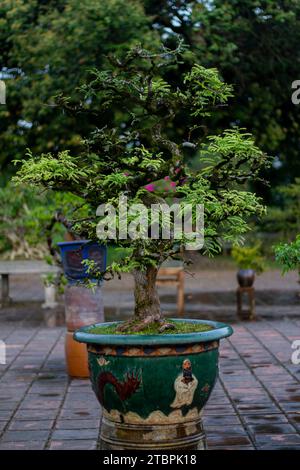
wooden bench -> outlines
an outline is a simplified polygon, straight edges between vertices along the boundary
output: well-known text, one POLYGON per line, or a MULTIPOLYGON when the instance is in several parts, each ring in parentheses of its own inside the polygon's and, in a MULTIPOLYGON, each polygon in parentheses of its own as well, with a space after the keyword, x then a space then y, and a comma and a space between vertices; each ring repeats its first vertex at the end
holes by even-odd
MULTIPOLYGON (((59 267, 50 265, 43 261, 35 261, 25 260, 20 261, 16 260, 17 261, 0 261, 0 274, 2 279, 1 286, 1 303, 2 307, 7 306, 11 301, 9 294, 9 275, 19 275, 38 274, 43 275, 50 274, 57 274, 61 271, 59 267)), ((47 304, 44 305, 47 307, 47 304)))
POLYGON ((182 317, 184 313, 184 274, 183 267, 163 267, 159 269, 158 274, 157 280, 156 282, 158 286, 169 285, 175 285, 177 288, 177 307, 178 315, 182 317))

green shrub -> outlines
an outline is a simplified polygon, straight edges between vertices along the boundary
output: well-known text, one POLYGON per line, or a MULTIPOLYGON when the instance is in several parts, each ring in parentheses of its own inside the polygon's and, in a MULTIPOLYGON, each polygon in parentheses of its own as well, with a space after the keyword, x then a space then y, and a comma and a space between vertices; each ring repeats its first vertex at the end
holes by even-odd
POLYGON ((298 270, 300 273, 300 235, 298 235, 294 241, 290 243, 281 243, 275 247, 275 259, 279 262, 283 269, 283 273, 293 270, 298 270))
POLYGON ((235 262, 240 269, 253 269, 257 274, 261 274, 265 269, 265 259, 261 253, 261 246, 259 243, 251 247, 242 246, 234 246, 232 250, 232 257, 235 262))

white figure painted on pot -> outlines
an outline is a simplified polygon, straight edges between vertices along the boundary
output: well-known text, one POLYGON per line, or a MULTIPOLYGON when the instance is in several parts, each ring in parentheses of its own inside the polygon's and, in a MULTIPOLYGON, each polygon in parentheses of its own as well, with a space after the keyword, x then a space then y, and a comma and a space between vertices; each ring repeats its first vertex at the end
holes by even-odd
POLYGON ((196 389, 198 385, 198 381, 192 372, 192 368, 191 363, 189 359, 184 359, 182 367, 182 374, 178 376, 174 383, 174 387, 176 394, 175 398, 171 406, 173 408, 180 408, 185 405, 191 405, 194 395, 196 389))

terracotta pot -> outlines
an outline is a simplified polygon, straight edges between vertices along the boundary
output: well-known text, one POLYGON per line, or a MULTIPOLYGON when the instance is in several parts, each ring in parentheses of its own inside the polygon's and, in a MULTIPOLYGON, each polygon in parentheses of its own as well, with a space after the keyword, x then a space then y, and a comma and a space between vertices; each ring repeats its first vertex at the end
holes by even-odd
POLYGON ((251 269, 240 269, 237 274, 237 279, 240 286, 241 287, 252 287, 254 283, 255 279, 255 271, 251 269))
MULTIPOLYGON (((90 333, 91 327, 84 327, 74 333, 75 340, 87 344, 90 375, 93 389, 103 409, 103 415, 101 429, 101 450, 141 449, 146 450, 164 449, 169 450, 201 450, 206 448, 205 436, 201 416, 201 412, 213 389, 218 373, 219 340, 232 334, 232 328, 222 323, 203 321, 214 329, 204 332, 183 334, 153 335, 98 335, 90 333)), ((198 323, 200 320, 183 320, 198 323)))
POLYGON ((83 378, 89 378, 88 360, 88 356, 86 348, 84 344, 79 343, 73 339, 73 332, 67 332, 65 338, 65 352, 67 372, 70 377, 83 378))

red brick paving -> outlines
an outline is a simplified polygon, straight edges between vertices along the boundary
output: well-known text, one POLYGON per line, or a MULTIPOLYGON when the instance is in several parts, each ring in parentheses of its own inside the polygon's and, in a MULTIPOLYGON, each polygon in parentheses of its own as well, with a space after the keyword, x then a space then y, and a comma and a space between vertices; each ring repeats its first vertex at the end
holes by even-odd
MULTIPOLYGON (((0 449, 96 449, 99 441, 100 409, 88 380, 69 380, 65 372, 64 357, 64 327, 46 328, 37 298, 34 303, 16 304, 8 309, 0 311, 0 337, 7 345, 7 365, 0 365, 0 449)), ((262 319, 256 322, 234 323, 235 333, 230 339, 222 342, 220 364, 220 378, 204 411, 204 421, 209 449, 300 449, 300 366, 291 363, 291 342, 300 338, 300 322, 295 315, 297 304, 293 308, 293 317, 284 319, 278 319, 281 307, 274 302, 272 306, 264 305, 265 310, 269 312, 267 318, 272 318, 273 310, 277 312, 274 320, 262 319)), ((40 296, 41 292, 35 288, 35 292, 40 296)))
MULTIPOLYGON (((300 449, 300 365, 291 364, 291 341, 300 337, 300 321, 290 319, 238 324, 234 325, 235 333, 229 340, 223 341, 221 349, 220 378, 203 414, 209 449, 300 449)), ((96 449, 98 444, 100 417, 100 409, 87 380, 69 380, 65 373, 63 344, 64 327, 49 328, 39 325, 34 326, 18 323, 3 322, 0 335, 7 345, 7 366, 0 365, 0 449, 96 449)))

